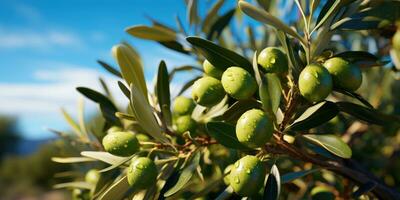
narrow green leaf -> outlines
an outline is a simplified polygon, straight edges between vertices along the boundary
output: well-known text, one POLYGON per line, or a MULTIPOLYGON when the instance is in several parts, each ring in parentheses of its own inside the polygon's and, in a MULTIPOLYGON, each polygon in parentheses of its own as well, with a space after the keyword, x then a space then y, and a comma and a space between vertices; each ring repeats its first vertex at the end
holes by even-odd
POLYGON ((53 157, 50 159, 54 162, 61 163, 74 163, 87 162, 91 162, 96 161, 95 159, 84 157, 53 157))
POLYGON ((253 58, 253 69, 255 73, 256 80, 258 84, 259 93, 260 99, 262 103, 262 107, 269 117, 275 121, 275 115, 273 111, 272 104, 271 95, 274 95, 270 93, 267 80, 258 69, 257 56, 257 52, 255 52, 253 58))
POLYGON ((76 123, 67 111, 62 108, 61 107, 61 111, 62 113, 64 118, 70 126, 75 134, 79 137, 83 136, 82 135, 81 131, 78 124, 76 123))
POLYGON ((281 186, 281 178, 277 166, 274 164, 271 169, 271 171, 268 175, 264 190, 263 199, 268 200, 278 200, 279 196, 280 196, 281 186))
POLYGON ((334 135, 318 135, 306 134, 308 135, 303 135, 304 138, 324 148, 333 154, 340 157, 345 158, 349 158, 352 156, 352 152, 349 146, 344 142, 338 136, 334 135))
POLYGON ((234 15, 236 10, 237 9, 233 8, 217 19, 211 27, 207 35, 207 39, 210 40, 212 40, 219 37, 223 30, 229 23, 234 15))
POLYGON ((177 72, 187 71, 191 71, 196 70, 200 72, 204 72, 203 71, 201 68, 194 66, 187 65, 183 65, 183 66, 173 68, 169 74, 170 80, 171 81, 177 72))
POLYGON ((212 21, 213 23, 218 15, 218 12, 220 8, 221 8, 225 1, 226 0, 218 0, 209 10, 206 16, 203 21, 202 25, 202 29, 205 33, 209 31, 212 21))
POLYGON ((121 72, 120 72, 116 69, 107 63, 101 60, 97 60, 98 63, 106 70, 112 74, 120 78, 122 78, 121 72))
POLYGON ((189 181, 194 173, 195 170, 199 164, 201 153, 199 152, 197 152, 192 159, 192 160, 189 166, 185 167, 181 173, 177 182, 177 183, 164 194, 164 197, 168 197, 171 196, 176 193, 184 187, 189 181))
POLYGON ((89 140, 88 132, 86 126, 84 112, 84 102, 83 98, 79 98, 78 105, 78 120, 79 126, 85 140, 89 140))
POLYGON ((143 129, 150 135, 157 140, 158 140, 165 143, 169 143, 167 138, 162 134, 161 129, 161 128, 157 122, 153 114, 152 109, 146 98, 135 85, 131 84, 131 95, 130 100, 131 98, 130 104, 132 108, 134 115, 137 116, 137 120, 143 129))
POLYGON ((67 183, 62 183, 54 185, 53 188, 57 189, 66 188, 75 188, 88 189, 92 189, 93 185, 86 182, 69 182, 67 183))
POLYGON ((270 97, 271 103, 272 112, 275 114, 277 111, 279 107, 282 94, 282 89, 280 80, 277 74, 271 73, 266 73, 265 76, 267 84, 268 92, 270 97))
POLYGON ((197 24, 199 20, 198 20, 199 18, 197 8, 198 10, 198 1, 196 0, 188 0, 188 7, 187 12, 188 10, 187 14, 189 23, 189 25, 197 24))
POLYGON ((124 198, 125 194, 130 188, 129 184, 127 180, 127 176, 125 174, 125 176, 121 178, 118 180, 107 189, 99 198, 99 200, 120 200, 124 198))
MULTIPOLYGON (((313 32, 322 26, 326 21, 329 18, 334 15, 336 11, 341 1, 342 0, 335 0, 333 3, 333 0, 332 0, 333 4, 327 9, 326 13, 323 13, 322 11, 326 11, 323 9, 326 7, 324 7, 319 16, 318 19, 319 19, 322 13, 323 15, 320 20, 317 20, 318 21, 312 32, 313 32)), ((327 3, 328 4, 330 4, 329 0, 327 3)))
POLYGON ((373 106, 365 99, 360 95, 354 92, 349 91, 342 89, 338 88, 334 88, 334 91, 337 92, 341 93, 348 96, 356 99, 360 102, 364 104, 366 106, 372 109, 373 109, 373 106))
POLYGON ((355 118, 359 119, 368 123, 380 125, 385 126, 385 125, 394 124, 400 124, 400 117, 392 115, 389 115, 381 113, 374 109, 369 108, 356 104, 348 102, 338 102, 336 103, 338 106, 340 111, 344 112, 355 117, 355 118))
POLYGON ((298 131, 308 130, 323 124, 327 122, 333 118, 339 113, 339 109, 337 105, 334 103, 329 101, 326 101, 319 103, 309 108, 298 118, 289 127, 291 130, 298 131))
POLYGON ((253 28, 251 26, 247 26, 246 29, 246 33, 248 37, 248 43, 252 50, 257 51, 255 50, 259 50, 257 48, 257 44, 256 39, 253 28))
POLYGON ((127 98, 130 99, 130 90, 120 81, 118 81, 118 85, 120 89, 127 98))
POLYGON ((137 155, 135 153, 134 155, 127 157, 126 157, 115 163, 110 166, 103 169, 99 170, 100 173, 103 173, 114 169, 119 167, 129 161, 134 157, 137 155))
POLYGON ((113 124, 118 124, 120 123, 117 117, 115 117, 115 112, 117 112, 117 108, 112 101, 107 98, 107 97, 100 93, 91 89, 84 87, 78 87, 77 90, 82 94, 91 100, 99 104, 103 115, 105 119, 109 122, 113 124))
POLYGON ((132 84, 139 88, 140 92, 146 97, 147 97, 147 88, 143 70, 143 68, 140 61, 137 56, 136 52, 134 52, 130 46, 124 44, 120 44, 113 47, 112 50, 113 57, 115 58, 119 65, 122 72, 122 75, 125 80, 128 84, 128 85, 132 84))
POLYGON ((172 116, 170 108, 171 102, 169 83, 169 75, 167 67, 164 61, 161 61, 159 65, 157 77, 156 88, 156 92, 158 101, 162 115, 163 118, 167 125, 170 126, 172 121, 172 116))
POLYGON ((198 48, 204 57, 212 64, 216 67, 222 69, 220 70, 224 70, 228 68, 228 67, 235 66, 241 67, 247 70, 247 71, 252 72, 251 64, 247 59, 236 53, 232 51, 215 44, 210 41, 202 39, 198 37, 187 37, 186 40, 194 46, 198 48))
POLYGON ((222 116, 222 117, 225 121, 232 122, 236 122, 243 113, 253 108, 261 108, 262 106, 259 102, 253 99, 248 99, 250 100, 243 100, 237 101, 230 106, 222 116))
POLYGON ((176 39, 176 33, 168 29, 164 28, 160 26, 149 27, 144 25, 135 25, 137 26, 128 27, 125 31, 131 35, 138 38, 162 42, 171 41, 175 41, 176 39))
POLYGON ((211 137, 212 137, 217 140, 220 144, 229 148, 236 149, 246 150, 250 148, 248 148, 239 142, 237 138, 236 139, 235 127, 226 123, 222 122, 208 122, 206 125, 207 131, 211 137))
POLYGON ((117 112, 114 114, 119 118, 131 121, 137 121, 135 116, 127 113, 117 112))
POLYGON ((275 29, 280 30, 296 38, 301 42, 304 44, 306 44, 305 40, 294 30, 285 24, 279 19, 275 17, 266 11, 256 7, 247 2, 243 1, 239 1, 239 6, 242 11, 249 16, 258 21, 269 25, 273 26, 275 29))
POLYGON ((224 191, 217 196, 215 200, 225 200, 229 199, 229 198, 234 192, 232 187, 228 186, 224 191))
POLYGON ((319 170, 320 169, 309 169, 311 170, 307 170, 301 171, 288 173, 281 176, 282 185, 283 184, 288 183, 296 179, 306 176, 319 170))
POLYGON ((190 54, 190 51, 186 49, 185 48, 180 42, 176 41, 166 41, 162 42, 158 42, 158 43, 167 48, 173 50, 177 52, 182 53, 187 55, 190 54))
POLYGON ((293 77, 294 75, 295 79, 298 77, 303 67, 302 61, 301 60, 298 55, 293 48, 294 46, 290 41, 290 40, 283 31, 277 30, 276 31, 276 35, 280 42, 283 48, 283 49, 287 56, 288 57, 289 65, 292 69, 293 77))
POLYGON ((119 163, 126 158, 124 157, 115 156, 107 152, 97 151, 83 151, 82 150, 81 155, 85 157, 90 158, 97 160, 113 165, 119 163))

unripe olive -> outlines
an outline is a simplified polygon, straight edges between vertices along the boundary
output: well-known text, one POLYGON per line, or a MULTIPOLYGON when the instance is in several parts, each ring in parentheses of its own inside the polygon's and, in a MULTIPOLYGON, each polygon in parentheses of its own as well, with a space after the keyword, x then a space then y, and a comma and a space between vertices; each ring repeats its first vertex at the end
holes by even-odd
POLYGON ((157 168, 154 162, 150 159, 146 157, 137 157, 133 158, 129 167, 127 175, 128 182, 131 187, 136 190, 145 189, 151 186, 156 183, 157 175, 158 175, 157 168))
POLYGON ((329 95, 332 90, 333 83, 332 82, 332 78, 327 69, 321 65, 317 64, 310 64, 304 68, 300 74, 298 82, 299 89, 302 96, 306 99, 312 102, 318 102, 325 99, 329 95))
POLYGON ((255 92, 257 89, 257 84, 255 80, 251 75, 251 74, 244 69, 243 68, 232 66, 234 67, 230 67, 223 73, 221 81, 223 87, 226 92, 227 93, 234 98, 239 100, 246 99, 250 98, 255 92))
POLYGON ((203 69, 205 74, 209 76, 213 77, 217 79, 220 79, 222 75, 223 71, 217 68, 213 65, 207 60, 204 60, 203 65, 203 69))
POLYGON ((224 183, 227 185, 231 184, 230 183, 230 173, 232 169, 232 168, 234 165, 232 164, 230 165, 228 165, 224 170, 224 174, 226 174, 223 179, 224 183))
POLYGON ((89 190, 79 189, 76 188, 72 190, 72 200, 89 200, 90 198, 90 192, 89 190))
MULTIPOLYGON (((150 142, 151 140, 151 139, 148 135, 140 133, 139 133, 135 134, 135 135, 139 142, 150 142)), ((143 145, 140 146, 144 149, 147 149, 153 147, 153 145, 149 144, 145 144, 143 145)))
POLYGON ((176 130, 179 134, 183 134, 184 132, 189 131, 193 137, 195 135, 196 131, 197 124, 195 120, 192 119, 190 115, 185 115, 187 116, 181 116, 177 118, 175 122, 176 130))
POLYGON ((129 132, 111 132, 104 137, 102 141, 105 150, 110 153, 117 156, 129 156, 139 151, 140 147, 140 145, 137 139, 133 133, 129 132))
POLYGON ((195 105, 194 101, 190 98, 182 96, 177 96, 179 97, 176 97, 173 103, 173 113, 179 115, 190 115, 195 107, 195 105))
POLYGON ((248 155, 237 161, 231 169, 230 176, 230 186, 233 188, 234 192, 242 196, 250 196, 256 194, 261 188, 263 186, 266 173, 266 170, 264 165, 257 157, 248 155))
POLYGON ((395 50, 400 51, 400 30, 397 30, 392 39, 392 45, 395 50))
POLYGON ((362 81, 362 75, 361 71, 359 67, 347 61, 342 58, 337 57, 333 57, 325 61, 324 65, 332 76, 334 86, 338 88, 341 88, 346 90, 353 91, 357 90, 360 86, 362 81))
POLYGON ((272 120, 260 109, 251 109, 242 114, 238 120, 236 126, 236 135, 239 141, 240 142, 251 148, 262 147, 265 143, 269 141, 272 135, 274 127, 272 120))
POLYGON ((116 126, 114 126, 110 127, 107 131, 107 133, 115 132, 119 132, 124 130, 120 127, 116 126))
POLYGON ((96 185, 98 181, 100 178, 100 172, 98 170, 92 169, 88 171, 85 176, 85 182, 95 185, 96 185))
POLYGON ((322 186, 317 186, 312 189, 310 193, 311 193, 311 199, 314 200, 333 200, 335 199, 335 195, 327 188, 322 186))
POLYGON ((192 91, 192 97, 197 104, 207 107, 211 107, 217 104, 224 98, 225 94, 225 92, 220 81, 219 80, 212 77, 210 77, 206 76, 199 79, 193 84, 192 91))
POLYGON ((257 60, 260 65, 268 72, 275 73, 280 73, 287 72, 288 70, 288 60, 286 54, 279 49, 280 48, 272 47, 268 47, 263 50, 260 53, 257 60))

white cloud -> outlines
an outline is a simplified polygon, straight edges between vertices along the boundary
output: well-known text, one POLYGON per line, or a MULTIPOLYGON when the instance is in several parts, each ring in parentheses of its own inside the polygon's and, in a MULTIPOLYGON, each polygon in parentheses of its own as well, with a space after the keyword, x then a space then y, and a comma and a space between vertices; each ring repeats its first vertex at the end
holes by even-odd
POLYGON ((15 11, 21 16, 23 16, 27 20, 33 22, 39 22, 42 18, 41 14, 40 13, 36 8, 31 5, 20 3, 16 3, 14 7, 15 11))
POLYGON ((47 49, 55 47, 82 47, 83 45, 82 40, 76 35, 72 33, 59 31, 57 30, 40 31, 24 30, 20 29, 12 30, 8 30, 0 27, 0 48, 8 49, 13 48, 28 48, 43 49, 47 49))

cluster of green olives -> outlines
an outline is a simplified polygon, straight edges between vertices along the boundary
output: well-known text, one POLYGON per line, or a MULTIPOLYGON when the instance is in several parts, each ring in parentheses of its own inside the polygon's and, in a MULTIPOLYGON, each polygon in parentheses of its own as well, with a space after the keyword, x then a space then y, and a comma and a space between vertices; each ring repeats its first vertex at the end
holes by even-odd
MULTIPOLYGON (((125 157, 131 156, 140 151, 140 145, 139 141, 145 141, 149 140, 148 136, 141 134, 135 134, 131 132, 123 131, 118 127, 112 127, 107 131, 107 135, 103 138, 102 143, 104 148, 107 152, 116 156, 120 156, 125 157)), ((145 157, 136 156, 132 158, 130 165, 128 169, 127 176, 128 183, 136 190, 147 188, 156 182, 156 180, 158 173, 157 168, 153 160, 145 157)), ((88 179, 93 175, 87 174, 88 181, 92 179, 88 179)))
POLYGON ((349 91, 353 91, 357 90, 360 86, 362 82, 362 74, 360 68, 356 65, 342 58, 338 57, 332 57, 324 62, 323 64, 310 64, 305 67, 300 74, 298 82, 299 89, 302 96, 306 99, 312 102, 318 102, 323 100, 331 93, 333 88, 338 88, 343 89, 349 91))
POLYGON ((194 101, 190 98, 183 96, 180 96, 176 97, 173 103, 173 111, 172 109, 174 116, 174 128, 176 132, 176 133, 181 135, 186 132, 190 132, 191 136, 196 136, 196 133, 197 123, 191 116, 194 109, 196 105, 194 101))
MULTIPOLYGON (((221 101, 227 93, 231 97, 237 100, 242 100, 251 98, 257 90, 257 84, 255 79, 252 74, 239 66, 230 66, 225 70, 220 70, 224 67, 219 68, 210 63, 207 59, 203 64, 204 76, 196 81, 193 85, 192 92, 192 98, 199 105, 207 107, 212 107, 221 101)), ((261 52, 258 58, 258 63, 266 73, 285 73, 288 69, 288 61, 286 56, 279 48, 273 47, 268 47, 261 52)))

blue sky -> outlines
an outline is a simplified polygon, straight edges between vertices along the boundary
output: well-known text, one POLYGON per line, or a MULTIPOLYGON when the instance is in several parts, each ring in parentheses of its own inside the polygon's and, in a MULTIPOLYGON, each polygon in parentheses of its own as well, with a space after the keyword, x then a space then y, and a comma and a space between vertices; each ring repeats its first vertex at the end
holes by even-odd
MULTIPOLYGON (((54 136, 45 129, 52 128, 63 130, 69 129, 59 111, 62 106, 73 115, 76 114, 77 101, 81 96, 74 89, 78 86, 86 86, 100 90, 97 78, 101 76, 110 84, 116 96, 120 95, 115 78, 108 74, 97 65, 96 60, 100 58, 114 65, 110 52, 111 47, 121 41, 127 41, 137 48, 144 61, 146 78, 150 83, 160 60, 164 59, 169 67, 177 66, 194 62, 190 58, 170 51, 153 42, 136 39, 123 32, 126 27, 139 24, 150 24, 146 14, 163 23, 175 27, 175 16, 178 15, 182 20, 186 20, 186 10, 183 0, 72 0, 33 0, 29 1, 7 0, 0 0, 0 113, 18 116, 20 128, 26 138, 37 139, 54 136)), ((87 118, 96 109, 95 105, 89 101, 85 101, 87 108, 87 118)), ((204 3, 200 8, 200 13, 204 16, 205 5, 210 5, 213 1, 202 1, 204 3)), ((222 10, 223 12, 234 5, 236 1, 229 0, 222 10)))

